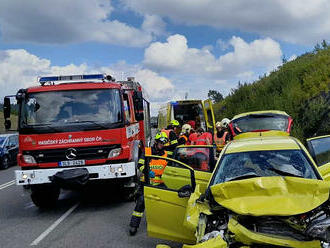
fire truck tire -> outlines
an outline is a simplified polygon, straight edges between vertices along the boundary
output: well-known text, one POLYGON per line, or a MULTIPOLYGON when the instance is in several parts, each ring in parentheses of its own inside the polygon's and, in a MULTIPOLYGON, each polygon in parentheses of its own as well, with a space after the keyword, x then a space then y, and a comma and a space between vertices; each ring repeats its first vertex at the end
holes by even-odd
POLYGON ((55 206, 60 194, 60 188, 57 187, 51 184, 42 184, 40 185, 33 185, 31 188, 32 193, 31 194, 31 198, 33 202, 37 207, 42 208, 51 208, 55 206))

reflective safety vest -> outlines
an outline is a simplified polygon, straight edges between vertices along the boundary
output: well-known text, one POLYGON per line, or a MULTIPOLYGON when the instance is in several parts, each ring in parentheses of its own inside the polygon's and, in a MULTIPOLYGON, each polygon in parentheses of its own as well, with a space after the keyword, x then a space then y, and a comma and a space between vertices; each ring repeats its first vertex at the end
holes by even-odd
POLYGON ((228 132, 224 132, 223 136, 219 138, 218 139, 217 134, 214 135, 214 139, 217 146, 224 146, 226 143, 226 138, 228 134, 228 132))
POLYGON ((195 145, 211 145, 212 143, 212 135, 210 133, 206 132, 203 133, 203 134, 198 137, 197 138, 194 144, 195 145))
MULTIPOLYGON (((151 159, 149 165, 150 170, 151 170, 155 173, 155 177, 154 178, 150 178, 150 183, 153 185, 158 185, 162 183, 164 183, 161 177, 167 165, 167 161, 162 159, 151 159)), ((151 147, 146 147, 145 150, 145 154, 146 156, 151 155, 153 155, 151 147)), ((167 151, 164 151, 164 154, 161 156, 165 158, 167 157, 167 151)))
POLYGON ((186 135, 182 135, 179 137, 179 139, 184 138, 185 140, 185 145, 190 145, 190 142, 187 136, 186 135))

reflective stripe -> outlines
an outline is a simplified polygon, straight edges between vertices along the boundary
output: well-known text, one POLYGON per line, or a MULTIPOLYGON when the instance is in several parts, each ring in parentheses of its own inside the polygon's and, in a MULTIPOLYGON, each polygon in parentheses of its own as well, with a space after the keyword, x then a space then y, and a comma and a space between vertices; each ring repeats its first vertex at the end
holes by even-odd
POLYGON ((145 160, 143 159, 139 159, 138 163, 143 164, 145 163, 145 160))
POLYGON ((172 140, 170 143, 171 145, 176 144, 179 142, 176 140, 172 140))
POLYGON ((132 215, 138 217, 142 218, 143 216, 143 212, 141 212, 133 211, 132 215))
POLYGON ((144 169, 144 165, 140 167, 139 170, 142 172, 144 169))
POLYGON ((168 156, 169 155, 173 155, 173 151, 167 151, 168 156))

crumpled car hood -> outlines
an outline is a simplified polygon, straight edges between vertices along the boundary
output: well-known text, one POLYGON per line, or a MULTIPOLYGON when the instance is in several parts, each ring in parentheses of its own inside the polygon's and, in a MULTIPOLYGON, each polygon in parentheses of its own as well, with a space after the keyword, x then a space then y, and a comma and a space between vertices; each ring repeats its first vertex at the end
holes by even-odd
POLYGON ((249 179, 233 181, 211 186, 211 192, 216 202, 222 206, 238 214, 244 215, 261 216, 267 215, 280 216, 289 216, 308 212, 325 202, 329 197, 330 182, 312 179, 308 179, 292 177, 259 177, 249 179))

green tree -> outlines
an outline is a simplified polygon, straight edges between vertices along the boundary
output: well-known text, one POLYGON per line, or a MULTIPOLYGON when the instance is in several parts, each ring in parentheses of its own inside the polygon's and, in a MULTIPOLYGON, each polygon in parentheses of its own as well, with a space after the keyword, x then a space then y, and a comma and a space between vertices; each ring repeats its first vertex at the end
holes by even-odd
POLYGON ((213 103, 217 103, 222 101, 224 99, 222 94, 218 91, 214 90, 210 90, 209 89, 208 96, 212 101, 213 103))

